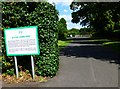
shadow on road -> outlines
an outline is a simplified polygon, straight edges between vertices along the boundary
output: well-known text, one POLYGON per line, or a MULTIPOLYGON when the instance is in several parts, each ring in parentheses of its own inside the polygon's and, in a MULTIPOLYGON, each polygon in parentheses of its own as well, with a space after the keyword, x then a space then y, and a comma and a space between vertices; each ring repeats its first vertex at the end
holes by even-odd
POLYGON ((76 38, 72 40, 74 41, 72 42, 71 43, 71 44, 63 49, 61 50, 60 54, 61 56, 65 56, 70 57, 70 56, 81 57, 85 57, 87 58, 92 57, 99 60, 105 61, 109 61, 111 63, 120 63, 120 55, 118 53, 111 49, 105 48, 107 47, 102 47, 102 45, 95 45, 99 43, 90 42, 86 41, 90 39, 88 38, 84 38, 86 39, 82 38, 76 38), (75 45, 76 43, 77 45, 77 46, 75 45), (93 45, 90 44, 95 44, 93 45), (86 45, 83 45, 84 44, 86 45))

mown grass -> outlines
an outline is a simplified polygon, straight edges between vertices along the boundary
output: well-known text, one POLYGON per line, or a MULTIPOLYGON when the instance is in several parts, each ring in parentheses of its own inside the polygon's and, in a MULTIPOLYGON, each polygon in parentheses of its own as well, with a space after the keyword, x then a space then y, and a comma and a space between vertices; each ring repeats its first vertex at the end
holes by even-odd
POLYGON ((92 39, 94 40, 89 40, 92 41, 96 42, 99 41, 106 42, 107 41, 111 41, 108 39, 92 39))
POLYGON ((111 48, 120 53, 120 41, 114 41, 112 42, 105 42, 104 41, 103 46, 111 48))
POLYGON ((59 50, 63 48, 68 45, 71 41, 72 40, 63 40, 65 41, 61 40, 58 40, 58 44, 59 50))
POLYGON ((120 41, 113 40, 107 39, 94 39, 89 41, 96 43, 100 43, 105 47, 111 48, 116 51, 120 53, 120 41))

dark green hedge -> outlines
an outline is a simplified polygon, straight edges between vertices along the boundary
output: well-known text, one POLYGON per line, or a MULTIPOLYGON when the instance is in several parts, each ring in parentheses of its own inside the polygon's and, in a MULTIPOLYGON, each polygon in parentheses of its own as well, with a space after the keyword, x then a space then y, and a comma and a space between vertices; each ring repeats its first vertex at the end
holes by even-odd
MULTIPOLYGON (((43 76, 48 76, 52 77, 55 76, 59 66, 58 48, 57 41, 58 43, 57 37, 58 39, 58 24, 57 26, 58 20, 58 13, 54 5, 48 3, 48 2, 13 2, 15 3, 7 2, 3 2, 2 5, 3 12, 2 17, 3 21, 2 19, 3 28, 8 28, 28 26, 32 26, 37 25, 38 27, 39 38, 40 48, 40 55, 33 55, 35 60, 36 67, 36 74, 43 76)), ((14 67, 13 69, 14 64, 13 57, 7 57, 5 53, 4 38, 3 39, 3 44, 2 48, 3 54, 5 58, 3 60, 3 72, 7 72, 8 70, 11 74, 11 71, 14 71, 14 67), (11 64, 8 66, 9 62, 11 64)), ((3 31, 4 33, 4 30, 3 31)))

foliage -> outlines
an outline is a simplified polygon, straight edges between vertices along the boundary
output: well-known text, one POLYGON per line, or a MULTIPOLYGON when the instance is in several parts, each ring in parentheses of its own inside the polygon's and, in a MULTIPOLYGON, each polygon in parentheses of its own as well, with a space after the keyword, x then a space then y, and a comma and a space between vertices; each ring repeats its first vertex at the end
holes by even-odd
MULTIPOLYGON (((39 40, 40 46, 40 55, 33 55, 35 60, 36 68, 36 74, 39 75, 44 76, 48 76, 52 77, 55 76, 58 69, 59 62, 58 57, 58 44, 57 46, 58 39, 57 41, 58 35, 58 29, 57 25, 58 21, 58 13, 54 5, 47 3, 49 2, 4 2, 2 3, 3 7, 3 11, 2 15, 3 19, 3 28, 11 28, 25 26, 30 26, 37 25, 38 27, 39 40)), ((2 51, 5 58, 4 60, 3 58, 3 69, 8 69, 3 72, 5 72, 10 69, 13 68, 14 64, 13 61, 13 57, 7 57, 6 55, 4 43, 4 39, 3 37, 3 42, 2 51), (7 62, 11 65, 10 67, 4 64, 8 63, 7 62), (10 60, 12 60, 11 63, 10 62, 10 60)), ((20 58, 22 58, 21 56, 20 58)), ((26 66, 28 66, 27 64, 26 66)), ((3 31, 4 33, 4 30, 3 31)))
POLYGON ((94 29, 90 28, 82 28, 79 30, 79 34, 82 35, 89 34, 89 35, 94 33, 94 29))
POLYGON ((115 29, 119 29, 120 27, 120 10, 119 12, 120 6, 120 2, 116 3, 117 2, 112 3, 110 2, 106 3, 102 2, 90 2, 92 3, 84 2, 85 3, 81 2, 72 2, 72 5, 71 3, 70 8, 73 10, 72 15, 72 19, 73 17, 72 22, 75 23, 79 23, 79 21, 82 26, 87 26, 94 29, 94 30, 99 36, 99 33, 102 37, 102 35, 105 36, 106 34, 110 34, 107 36, 111 36, 110 35, 113 31, 115 29))
POLYGON ((58 33, 58 37, 60 40, 65 39, 66 39, 67 35, 67 27, 66 20, 63 18, 61 18, 58 23, 58 27, 59 31, 58 33))
POLYGON ((68 33, 69 37, 71 34, 74 38, 75 35, 79 35, 79 29, 73 28, 69 30, 68 29, 68 33))

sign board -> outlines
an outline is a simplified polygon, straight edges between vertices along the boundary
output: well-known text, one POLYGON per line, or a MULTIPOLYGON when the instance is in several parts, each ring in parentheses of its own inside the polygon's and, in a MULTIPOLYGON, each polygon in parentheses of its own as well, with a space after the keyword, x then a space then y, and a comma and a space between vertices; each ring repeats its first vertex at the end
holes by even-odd
POLYGON ((6 50, 7 56, 13 56, 28 55, 39 55, 40 51, 39 49, 38 36, 38 30, 37 32, 38 27, 36 26, 28 26, 26 27, 10 28, 4 29, 4 33, 5 39, 6 50))

